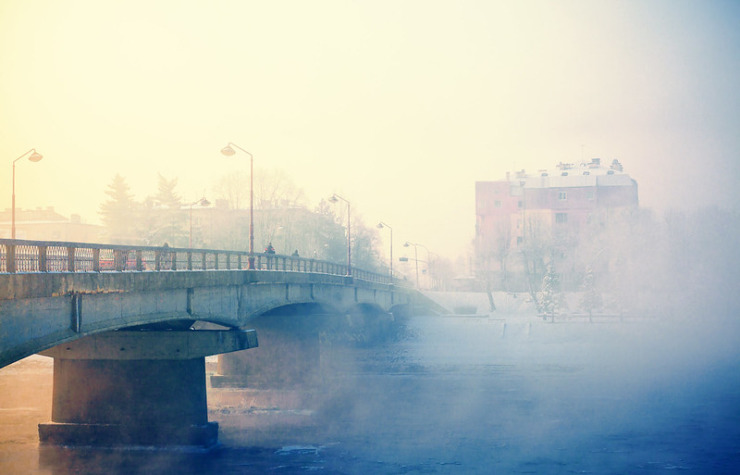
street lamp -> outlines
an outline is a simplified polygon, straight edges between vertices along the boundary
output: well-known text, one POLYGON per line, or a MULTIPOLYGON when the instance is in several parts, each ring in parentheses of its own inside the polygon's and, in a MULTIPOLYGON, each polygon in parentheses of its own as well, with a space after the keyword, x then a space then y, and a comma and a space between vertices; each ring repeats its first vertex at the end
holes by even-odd
POLYGON ((392 227, 382 221, 377 224, 378 229, 388 228, 390 231, 390 270, 391 284, 393 281, 393 231, 392 227))
POLYGON ((351 239, 350 202, 344 198, 337 194, 333 194, 328 200, 333 203, 336 203, 340 200, 344 201, 347 205, 347 276, 352 276, 351 265, 351 239))
POLYGON ((222 154, 226 156, 232 156, 236 153, 234 147, 250 156, 250 205, 249 248, 248 269, 254 269, 254 232, 253 209, 253 199, 254 195, 253 190, 253 155, 232 142, 229 142, 221 151, 222 154))
POLYGON ((418 262, 419 262, 417 254, 417 247, 423 247, 427 252, 427 266, 429 266, 429 250, 423 245, 418 243, 414 243, 407 241, 404 243, 404 247, 414 246, 414 257, 416 268, 416 285, 419 289, 419 279, 418 262))
POLYGON ((210 205, 210 203, 204 196, 202 198, 191 203, 189 205, 189 248, 192 248, 192 240, 193 226, 192 211, 194 205, 199 205, 203 207, 206 207, 210 205))
POLYGON ((32 162, 38 162, 44 157, 36 151, 34 147, 28 151, 13 161, 12 176, 12 209, 11 232, 11 238, 15 239, 16 235, 15 220, 15 212, 16 208, 15 203, 15 167, 16 162, 27 155, 29 155, 28 160, 32 162))
POLYGON ((404 243, 404 247, 408 247, 412 245, 413 245, 414 249, 414 257, 416 273, 416 284, 417 290, 419 287, 419 279, 418 266, 417 247, 416 245, 411 243, 407 241, 407 242, 404 243))

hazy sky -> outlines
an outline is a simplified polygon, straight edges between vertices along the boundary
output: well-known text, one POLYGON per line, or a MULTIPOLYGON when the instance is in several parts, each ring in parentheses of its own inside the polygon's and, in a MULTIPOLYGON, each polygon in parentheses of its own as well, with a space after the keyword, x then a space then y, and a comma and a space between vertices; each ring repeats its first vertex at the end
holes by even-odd
POLYGON ((618 158, 639 184, 641 204, 659 210, 717 204, 740 205, 735 183, 740 173, 740 2, 733 1, 376 1, 120 1, 0 0, 0 154, 7 165, 0 167, 0 208, 11 207, 11 161, 33 146, 45 157, 41 163, 17 163, 17 207, 53 206, 64 214, 78 213, 93 223, 105 189, 117 171, 127 179, 138 199, 156 191, 157 173, 179 178, 179 191, 186 201, 215 194, 209 189, 217 177, 248 166, 247 156, 224 158, 218 151, 230 140, 254 154, 255 167, 284 169, 307 194, 312 206, 335 191, 351 201, 353 209, 370 227, 380 220, 392 225, 397 247, 406 240, 422 243, 437 253, 453 257, 463 251, 474 234, 474 181, 504 178, 507 170, 535 170, 591 157, 618 158))

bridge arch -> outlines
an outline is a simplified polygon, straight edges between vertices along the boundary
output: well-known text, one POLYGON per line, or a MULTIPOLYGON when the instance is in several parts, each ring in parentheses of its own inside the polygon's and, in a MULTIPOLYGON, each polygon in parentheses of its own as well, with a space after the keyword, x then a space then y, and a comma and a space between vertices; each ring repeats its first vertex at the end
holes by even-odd
POLYGON ((0 367, 59 344, 108 331, 147 325, 166 326, 176 324, 188 327, 188 322, 205 321, 231 328, 249 328, 252 319, 280 308, 323 308, 341 315, 368 310, 385 312, 410 302, 418 296, 413 290, 333 275, 268 271, 220 271, 209 271, 90 273, 52 273, 0 274, 0 354, 0 367))

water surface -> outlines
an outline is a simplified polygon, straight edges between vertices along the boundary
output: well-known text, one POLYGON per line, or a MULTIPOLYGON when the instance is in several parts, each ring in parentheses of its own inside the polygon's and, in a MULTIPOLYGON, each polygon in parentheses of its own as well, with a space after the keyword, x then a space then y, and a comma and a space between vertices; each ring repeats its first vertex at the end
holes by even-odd
POLYGON ((740 361, 733 332, 721 324, 693 325, 644 320, 563 320, 549 323, 535 317, 493 314, 479 317, 417 317, 408 321, 400 338, 373 348, 323 348, 324 385, 320 390, 262 392, 209 390, 209 419, 220 422, 220 447, 207 453, 194 450, 39 449, 36 424, 50 420, 51 364, 37 356, 0 370, 0 473, 330 473, 646 473, 738 473, 740 462, 740 361))

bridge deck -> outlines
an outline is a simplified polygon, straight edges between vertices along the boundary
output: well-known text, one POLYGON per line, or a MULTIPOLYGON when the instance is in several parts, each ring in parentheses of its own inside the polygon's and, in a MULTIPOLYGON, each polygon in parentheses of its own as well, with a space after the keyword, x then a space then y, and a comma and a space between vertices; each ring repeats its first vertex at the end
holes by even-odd
POLYGON ((270 255, 250 256, 247 252, 137 247, 94 244, 0 240, 0 367, 24 357, 62 343, 100 332, 160 322, 203 320, 234 328, 245 328, 252 317, 281 306, 301 304, 324 305, 339 312, 349 312, 360 306, 373 306, 385 312, 423 298, 409 286, 392 281, 389 276, 355 269, 348 272, 346 266, 291 256, 270 255), (106 269, 106 256, 111 256, 113 269, 106 269), (255 257, 250 270, 250 257, 255 257))

